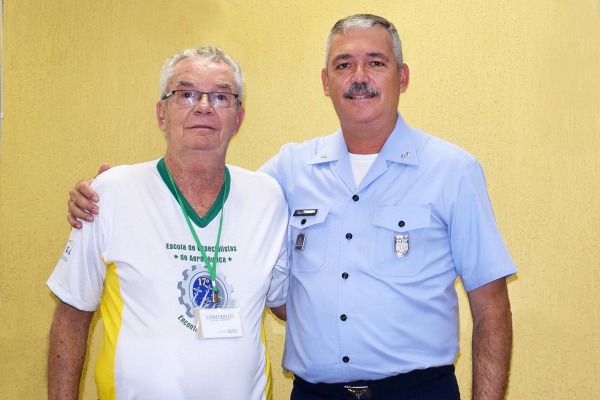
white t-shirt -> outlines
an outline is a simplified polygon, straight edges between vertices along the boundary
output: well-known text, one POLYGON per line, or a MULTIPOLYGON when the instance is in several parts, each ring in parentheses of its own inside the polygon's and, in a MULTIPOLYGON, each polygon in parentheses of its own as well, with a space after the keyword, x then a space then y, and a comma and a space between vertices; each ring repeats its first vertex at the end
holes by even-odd
MULTIPOLYGON (((281 305, 267 301, 284 292, 287 275, 287 260, 284 243, 288 214, 286 202, 276 181, 264 174, 229 166, 230 186, 224 207, 217 276, 222 305, 240 306, 243 337, 226 339, 200 339, 197 335, 193 311, 195 299, 203 293, 202 277, 209 276, 179 205, 164 179, 164 160, 112 168, 95 179, 93 185, 100 197, 99 205, 101 210, 94 223, 85 223, 82 229, 72 231, 66 248, 48 282, 50 289, 64 302, 80 310, 95 311, 100 304, 105 330, 102 348, 95 369, 100 399, 264 399, 268 371, 264 344, 261 337, 263 307, 281 305)), ((196 223, 194 227, 208 257, 213 258, 222 204, 220 196, 204 221, 191 211, 196 223)))
POLYGON ((379 153, 375 154, 357 154, 349 153, 350 160, 355 181, 356 186, 358 187, 366 174, 377 157, 379 153))

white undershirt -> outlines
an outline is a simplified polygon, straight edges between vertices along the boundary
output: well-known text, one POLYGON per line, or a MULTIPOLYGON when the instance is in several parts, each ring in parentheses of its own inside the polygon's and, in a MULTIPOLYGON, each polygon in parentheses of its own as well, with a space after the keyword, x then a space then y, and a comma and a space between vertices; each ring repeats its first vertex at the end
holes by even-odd
POLYGON ((355 181, 357 188, 361 182, 375 160, 379 154, 354 154, 350 153, 349 155, 355 181))

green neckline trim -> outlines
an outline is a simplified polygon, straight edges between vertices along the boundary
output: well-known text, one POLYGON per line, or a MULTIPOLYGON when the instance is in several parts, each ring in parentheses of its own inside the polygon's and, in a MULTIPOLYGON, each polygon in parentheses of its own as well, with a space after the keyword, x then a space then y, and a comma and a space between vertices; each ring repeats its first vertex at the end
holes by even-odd
POLYGON ((157 169, 163 181, 169 189, 177 201, 177 195, 175 191, 177 191, 181 197, 189 217, 194 223, 201 228, 204 228, 210 224, 219 213, 221 210, 223 205, 229 194, 230 188, 230 174, 226 165, 225 168, 225 180, 217 198, 206 216, 203 218, 196 213, 180 190, 176 186, 172 185, 168 176, 168 172, 165 163, 164 158, 161 158, 157 164, 157 169))

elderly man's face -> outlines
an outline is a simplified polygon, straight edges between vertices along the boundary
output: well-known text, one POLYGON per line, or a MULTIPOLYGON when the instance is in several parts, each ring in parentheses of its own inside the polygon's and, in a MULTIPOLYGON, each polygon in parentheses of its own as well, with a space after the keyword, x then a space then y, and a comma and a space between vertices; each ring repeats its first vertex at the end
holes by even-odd
POLYGON ((330 96, 342 126, 352 123, 367 123, 389 119, 395 122, 400 93, 406 90, 408 82, 408 68, 404 64, 399 71, 392 46, 391 36, 385 28, 378 26, 368 29, 350 29, 333 37, 327 62, 327 71, 323 69, 322 78, 325 95, 330 96))
MULTIPOLYGON (((203 95, 199 103, 193 107, 179 105, 173 96, 165 100, 158 101, 156 109, 158 124, 165 133, 169 150, 175 153, 188 150, 203 152, 211 152, 224 155, 231 138, 238 131, 244 116, 244 109, 240 106, 234 105, 230 108, 215 108, 210 105, 207 95, 203 95)), ((206 92, 227 92, 237 94, 237 88, 233 71, 229 65, 223 62, 217 63, 200 58, 186 58, 177 63, 174 68, 174 73, 167 86, 167 93, 173 90, 185 89, 206 92)))

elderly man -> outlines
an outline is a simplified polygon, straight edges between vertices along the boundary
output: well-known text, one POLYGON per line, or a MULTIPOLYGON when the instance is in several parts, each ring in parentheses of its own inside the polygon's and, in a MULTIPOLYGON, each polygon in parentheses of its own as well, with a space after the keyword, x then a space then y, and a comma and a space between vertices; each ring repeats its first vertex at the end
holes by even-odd
POLYGON ((100 306, 104 322, 104 337, 96 368, 99 399, 264 399, 268 396, 266 349, 261 339, 262 315, 265 304, 279 306, 285 297, 275 295, 287 276, 287 260, 284 243, 289 213, 280 186, 269 176, 224 164, 229 141, 242 123, 245 111, 241 104, 243 80, 239 65, 217 48, 205 47, 186 50, 167 60, 161 73, 161 97, 156 106, 157 121, 166 136, 167 148, 164 158, 139 164, 114 168, 94 180, 94 189, 102 198, 103 211, 94 224, 85 224, 81 230, 73 230, 66 249, 47 284, 61 302, 57 305, 51 330, 48 365, 49 399, 76 399, 86 349, 88 330, 94 311, 100 306))
MULTIPOLYGON (((397 110, 400 96, 409 84, 409 69, 402 59, 401 43, 395 28, 387 19, 362 13, 336 22, 327 41, 326 64, 321 76, 325 94, 331 98, 342 128, 335 133, 299 144, 288 144, 261 169, 277 179, 284 192, 290 209, 289 252, 291 274, 286 308, 287 326, 283 366, 295 374, 292 400, 344 399, 460 399, 453 363, 458 355, 458 302, 454 284, 459 276, 467 292, 473 318, 473 399, 502 399, 506 390, 512 337, 512 325, 506 278, 517 271, 499 233, 489 200, 481 166, 474 157, 458 147, 407 125, 397 110)), ((92 220, 77 204, 96 214, 97 208, 75 189, 71 194, 69 222, 76 224, 75 217, 92 220)), ((85 183, 77 187, 88 197, 93 196, 85 183)))

